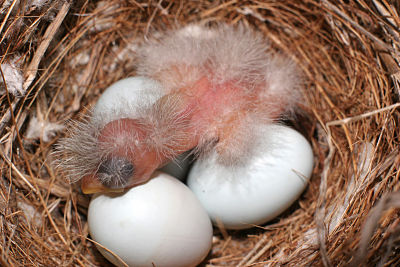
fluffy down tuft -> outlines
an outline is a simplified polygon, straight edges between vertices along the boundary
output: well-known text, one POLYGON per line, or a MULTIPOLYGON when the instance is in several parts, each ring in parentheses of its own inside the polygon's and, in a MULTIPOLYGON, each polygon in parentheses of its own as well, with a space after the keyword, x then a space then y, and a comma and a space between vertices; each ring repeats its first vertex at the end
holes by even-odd
POLYGON ((190 25, 176 31, 170 31, 152 38, 138 50, 139 61, 137 73, 158 80, 166 89, 166 93, 172 93, 181 88, 187 88, 188 93, 199 79, 206 77, 211 84, 211 90, 230 82, 239 90, 226 94, 237 94, 236 98, 241 101, 233 101, 220 112, 221 116, 215 116, 215 126, 206 121, 203 126, 201 121, 197 121, 197 131, 202 133, 198 145, 193 152, 199 156, 207 155, 209 150, 214 149, 220 150, 221 160, 227 164, 236 164, 246 157, 251 152, 254 138, 263 138, 258 129, 258 125, 272 122, 292 114, 301 97, 302 76, 295 63, 284 55, 272 49, 269 41, 260 33, 254 31, 242 24, 235 27, 223 24, 215 27, 205 27, 197 25, 190 25), (232 134, 222 140, 218 133, 224 125, 225 115, 240 110, 242 111, 231 127, 232 134))
MULTIPOLYGON (((142 128, 147 134, 139 145, 134 133, 122 140, 127 150, 134 150, 136 145, 145 146, 150 150, 156 151, 159 158, 172 159, 183 152, 184 144, 189 144, 194 140, 193 153, 199 156, 205 156, 212 150, 217 150, 221 163, 234 166, 245 162, 246 158, 251 154, 256 141, 264 136, 259 126, 270 123, 291 114, 300 100, 302 84, 302 76, 295 63, 287 57, 273 50, 268 40, 260 33, 254 31, 243 25, 236 26, 220 25, 213 27, 205 27, 197 25, 190 25, 181 29, 154 35, 138 49, 138 65, 137 74, 156 80, 162 85, 160 99, 153 104, 134 107, 121 105, 121 111, 117 113, 127 117, 137 119, 142 128), (206 80, 208 93, 197 95, 202 90, 196 88, 201 80, 206 80), (202 103, 206 103, 206 107, 202 107, 202 103)), ((114 144, 99 144, 98 137, 105 123, 101 121, 102 116, 95 118, 91 116, 82 122, 75 123, 70 132, 70 136, 61 140, 57 148, 58 163, 71 182, 75 181, 97 170, 114 148, 114 144)))

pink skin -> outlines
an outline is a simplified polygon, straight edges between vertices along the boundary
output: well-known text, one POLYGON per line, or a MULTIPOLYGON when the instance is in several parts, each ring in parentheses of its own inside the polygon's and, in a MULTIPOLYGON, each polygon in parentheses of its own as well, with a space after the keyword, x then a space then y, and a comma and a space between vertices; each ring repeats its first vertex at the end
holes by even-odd
MULTIPOLYGON (((128 188, 146 182, 155 169, 162 164, 165 159, 159 159, 154 151, 149 151, 143 146, 136 146, 134 150, 127 149, 127 146, 132 147, 132 145, 124 142, 133 132, 137 135, 139 143, 145 137, 145 133, 137 122, 133 119, 122 118, 122 119, 113 121, 109 123, 103 128, 99 137, 99 144, 107 145, 112 144, 116 145, 116 148, 112 156, 122 157, 126 158, 132 162, 133 166, 144 166, 136 171, 135 174, 126 186, 128 188), (122 140, 121 144, 115 143, 115 140, 122 140)), ((104 191, 121 191, 121 189, 114 189, 108 188, 101 183, 95 173, 82 177, 81 186, 83 193, 88 194, 104 191)))
MULTIPOLYGON (((165 97, 175 97, 179 99, 178 112, 186 113, 189 110, 196 111, 191 113, 190 120, 191 129, 187 136, 191 138, 175 142, 174 154, 178 154, 191 149, 198 145, 199 138, 204 133, 206 129, 215 129, 215 136, 219 141, 223 141, 235 133, 237 125, 236 121, 250 109, 254 109, 262 105, 256 105, 259 101, 254 93, 251 97, 241 88, 235 87, 233 82, 226 82, 217 86, 211 87, 211 83, 206 78, 202 78, 189 88, 182 88, 165 96, 159 100, 158 105, 162 105, 165 97), (239 103, 253 103, 251 107, 239 103)), ((99 144, 108 145, 112 144, 116 148, 111 156, 123 157, 129 160, 135 168, 134 174, 123 188, 112 189, 105 186, 99 181, 95 171, 90 175, 83 177, 81 185, 82 191, 87 194, 99 192, 121 191, 125 188, 129 188, 146 182, 150 179, 153 172, 172 159, 158 154, 143 143, 149 133, 136 119, 123 118, 109 123, 103 128, 99 137, 99 144), (131 145, 132 139, 132 135, 135 135, 135 145, 131 145)), ((274 114, 269 114, 277 117, 280 113, 279 111, 274 114)), ((223 146, 218 149, 224 149, 223 146)))
POLYGON ((143 105, 143 110, 137 112, 142 105, 131 107, 121 104, 116 115, 123 114, 139 113, 138 117, 127 117, 115 120, 98 129, 98 121, 90 121, 77 130, 70 138, 66 138, 60 146, 61 168, 65 170, 69 179, 73 181, 80 179, 83 172, 82 187, 83 192, 90 193, 105 191, 118 191, 149 181, 153 171, 183 152, 191 149, 197 155, 206 157, 210 151, 216 151, 219 163, 234 167, 238 164, 244 164, 251 154, 257 138, 262 138, 262 132, 258 126, 270 123, 280 118, 284 114, 289 116, 301 99, 302 75, 293 61, 271 48, 270 41, 261 34, 243 25, 218 25, 211 28, 200 26, 200 36, 197 31, 169 31, 152 39, 137 50, 137 70, 136 74, 156 81, 161 85, 159 89, 163 96, 152 106, 143 105), (90 158, 92 154, 102 158, 90 158))

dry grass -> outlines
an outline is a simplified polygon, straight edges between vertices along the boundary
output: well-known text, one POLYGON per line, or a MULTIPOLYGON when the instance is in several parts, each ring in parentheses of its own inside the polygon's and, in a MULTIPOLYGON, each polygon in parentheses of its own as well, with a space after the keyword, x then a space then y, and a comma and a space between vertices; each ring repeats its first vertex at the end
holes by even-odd
POLYGON ((81 195, 76 185, 69 185, 53 170, 51 153, 58 138, 63 135, 65 120, 75 119, 87 111, 104 89, 116 80, 135 74, 135 47, 151 31, 199 21, 206 22, 223 21, 234 24, 240 21, 255 27, 269 37, 275 47, 293 56, 308 78, 307 89, 304 93, 308 103, 294 123, 311 141, 316 157, 316 165, 308 189, 291 209, 263 228, 241 231, 216 231, 213 248, 204 265, 213 266, 315 265, 336 266, 374 265, 387 266, 400 264, 400 229, 399 224, 400 192, 399 116, 400 80, 400 7, 398 1, 385 0, 331 1, 326 0, 292 1, 154 1, 62 1, 20 1, 4 1, 0 11, 0 48, 1 76, 6 82, 0 83, 0 252, 0 266, 98 266, 106 264, 89 239, 86 221, 87 196, 81 195))

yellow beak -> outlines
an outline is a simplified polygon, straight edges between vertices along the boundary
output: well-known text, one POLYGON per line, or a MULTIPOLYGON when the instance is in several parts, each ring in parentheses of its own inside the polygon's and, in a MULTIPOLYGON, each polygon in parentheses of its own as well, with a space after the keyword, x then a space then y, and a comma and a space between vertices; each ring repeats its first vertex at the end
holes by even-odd
POLYGON ((125 190, 122 188, 112 189, 104 186, 96 177, 95 175, 88 175, 84 177, 83 177, 81 181, 81 189, 84 194, 92 194, 102 192, 122 192, 125 190))

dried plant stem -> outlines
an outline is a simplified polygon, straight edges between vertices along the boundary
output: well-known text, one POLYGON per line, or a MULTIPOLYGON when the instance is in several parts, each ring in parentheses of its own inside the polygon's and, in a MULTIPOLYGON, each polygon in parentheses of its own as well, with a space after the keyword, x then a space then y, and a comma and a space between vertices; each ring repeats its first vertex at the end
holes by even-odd
POLYGON ((119 262, 120 263, 124 266, 127 267, 129 267, 119 256, 112 251, 110 250, 106 247, 99 243, 94 240, 91 239, 87 237, 85 237, 86 239, 100 247, 108 252, 114 256, 119 262))
POLYGON ((395 109, 400 106, 400 102, 387 107, 379 109, 356 116, 339 120, 337 120, 326 123, 325 129, 327 130, 327 139, 329 147, 329 152, 324 162, 324 166, 321 177, 320 189, 318 201, 318 208, 315 215, 316 219, 318 234, 318 240, 320 247, 321 255, 323 262, 325 266, 332 266, 329 259, 327 255, 326 240, 326 233, 325 220, 324 220, 326 212, 326 198, 328 175, 333 156, 335 152, 335 148, 332 142, 332 135, 330 127, 333 126, 341 125, 360 120, 377 114, 395 109))
POLYGON ((4 152, 0 150, 1 154, 1 155, 3 159, 12 169, 13 170, 17 173, 18 177, 20 177, 28 186, 32 191, 36 193, 36 188, 34 188, 27 178, 21 173, 18 169, 7 157, 4 153, 4 152))
POLYGON ((56 136, 47 143, 39 139, 27 139, 28 120, 35 116, 59 123, 76 117, 79 110, 85 113, 107 87, 119 79, 137 75, 137 50, 156 29, 173 28, 191 23, 199 23, 203 25, 223 23, 242 24, 254 29, 269 39, 273 49, 289 55, 300 67, 304 73, 306 88, 297 118, 287 118, 311 142, 315 156, 315 165, 312 177, 299 201, 275 220, 272 224, 244 231, 216 231, 212 250, 204 266, 346 266, 350 264, 362 264, 370 266, 399 266, 400 259, 396 250, 400 234, 398 212, 398 198, 400 167, 398 130, 400 126, 400 36, 398 28, 400 21, 398 1, 377 0, 337 1, 326 0, 292 1, 202 1, 159 0, 147 2, 111 0, 107 1, 25 1, 9 0, 2 3, 0 15, 0 44, 2 72, 11 59, 18 58, 18 71, 26 74, 23 86, 26 91, 23 98, 5 94, 9 76, 0 79, 0 213, 0 266, 104 266, 104 261, 88 238, 87 209, 90 198, 80 193, 77 185, 70 185, 54 169, 52 151, 60 136, 56 136))
POLYGON ((251 264, 253 262, 249 262, 250 257, 252 257, 254 253, 256 253, 259 248, 264 244, 267 239, 267 237, 265 236, 263 236, 252 249, 242 260, 237 266, 237 267, 244 266, 251 264))
POLYGON ((70 8, 71 3, 69 1, 65 1, 56 17, 52 23, 48 27, 43 37, 43 40, 37 49, 32 60, 27 68, 27 72, 25 74, 26 78, 23 87, 25 91, 31 84, 35 78, 37 73, 39 64, 51 41, 55 35, 60 26, 68 12, 70 8))
POLYGON ((0 34, 1 34, 7 21, 9 18, 12 11, 14 7, 18 1, 19 0, 13 0, 12 4, 11 5, 8 9, 8 11, 5 17, 4 18, 2 23, 0 27, 0 34))
POLYGON ((372 116, 386 111, 390 111, 400 107, 400 103, 396 103, 389 106, 364 113, 360 115, 355 116, 346 118, 339 120, 335 120, 327 123, 326 125, 326 129, 327 129, 331 126, 341 125, 346 124, 364 119, 372 116))
POLYGON ((385 195, 371 211, 369 214, 361 233, 360 245, 358 251, 353 260, 348 266, 360 266, 365 264, 367 249, 370 240, 372 236, 378 225, 378 223, 384 211, 393 208, 400 208, 400 192, 392 192, 392 193, 385 195))
POLYGON ((367 36, 370 40, 374 42, 380 46, 383 47, 389 51, 398 54, 400 53, 372 34, 357 23, 350 18, 344 13, 341 11, 334 5, 327 0, 322 0, 323 4, 327 6, 327 7, 346 21, 348 22, 355 28, 367 36))
POLYGON ((246 263, 246 266, 250 266, 262 256, 267 250, 271 248, 272 245, 273 247, 273 243, 271 239, 263 248, 246 263))

